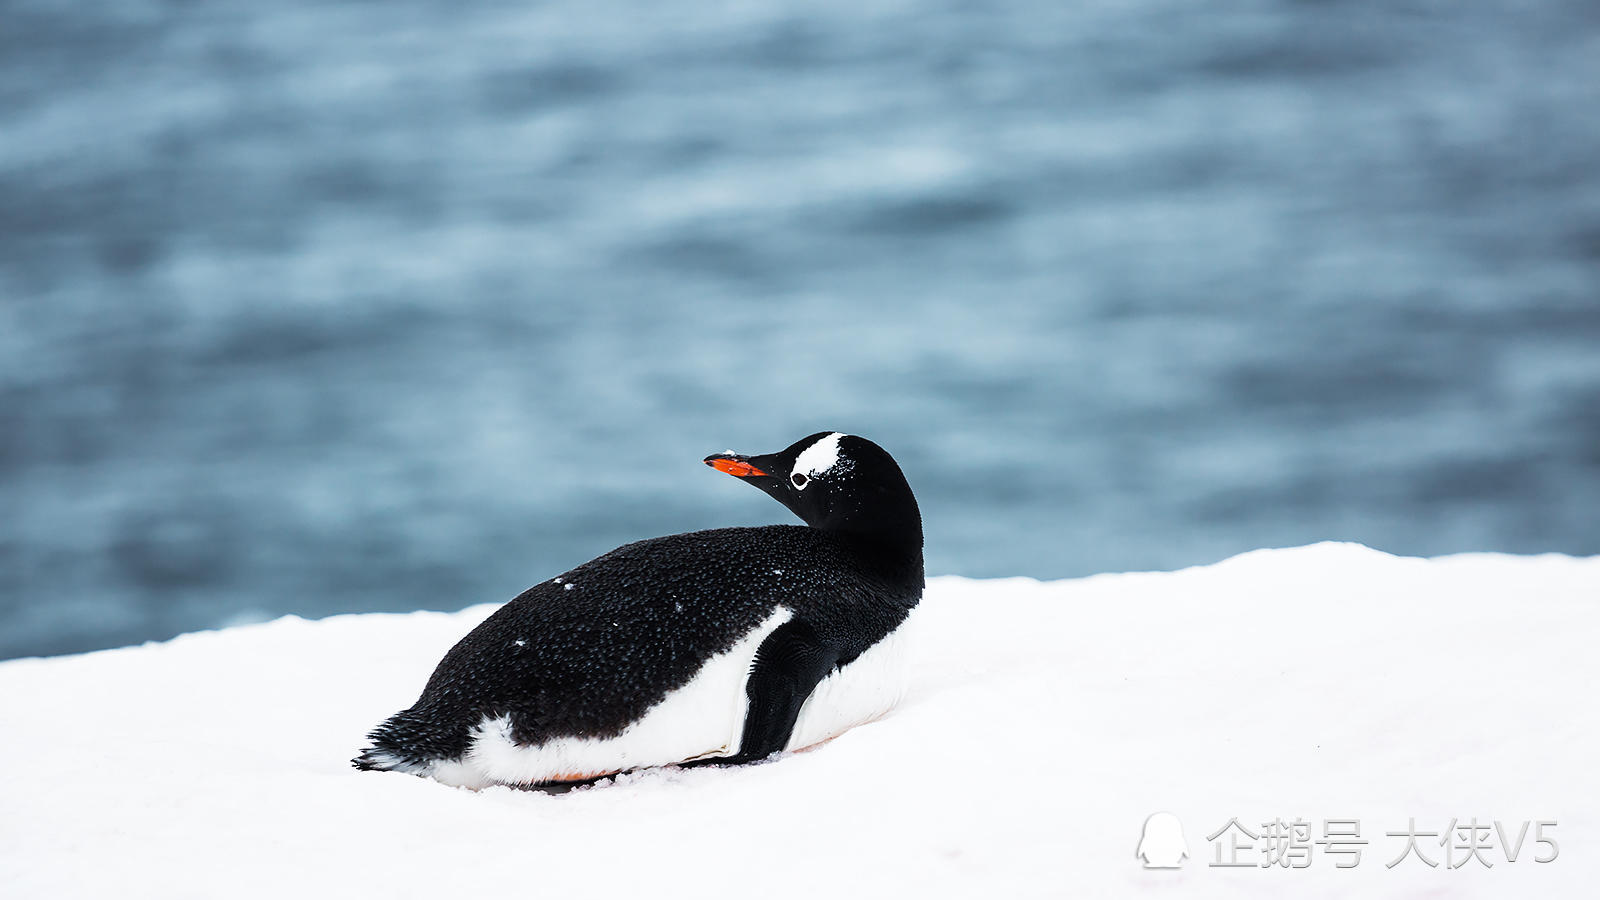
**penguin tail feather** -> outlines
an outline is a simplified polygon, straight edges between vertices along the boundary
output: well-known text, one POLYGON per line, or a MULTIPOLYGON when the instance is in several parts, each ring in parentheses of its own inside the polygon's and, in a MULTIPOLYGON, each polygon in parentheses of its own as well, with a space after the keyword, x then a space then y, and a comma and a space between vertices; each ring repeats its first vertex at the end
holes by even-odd
POLYGON ((356 769, 370 771, 375 770, 404 772, 411 774, 427 774, 432 770, 434 762, 450 755, 443 745, 450 743, 437 725, 407 710, 391 717, 366 736, 372 745, 362 751, 350 762, 356 769))
POLYGON ((355 769, 367 771, 398 771, 417 774, 427 771, 427 765, 378 747, 369 747, 350 761, 355 769))

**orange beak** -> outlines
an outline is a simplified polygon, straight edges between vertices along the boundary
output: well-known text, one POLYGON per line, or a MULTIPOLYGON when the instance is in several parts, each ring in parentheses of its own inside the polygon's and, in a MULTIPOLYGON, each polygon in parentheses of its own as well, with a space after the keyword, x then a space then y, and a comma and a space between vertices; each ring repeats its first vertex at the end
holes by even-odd
POLYGON ((746 461, 724 458, 709 458, 704 461, 717 470, 724 473, 739 477, 765 476, 769 474, 746 461))

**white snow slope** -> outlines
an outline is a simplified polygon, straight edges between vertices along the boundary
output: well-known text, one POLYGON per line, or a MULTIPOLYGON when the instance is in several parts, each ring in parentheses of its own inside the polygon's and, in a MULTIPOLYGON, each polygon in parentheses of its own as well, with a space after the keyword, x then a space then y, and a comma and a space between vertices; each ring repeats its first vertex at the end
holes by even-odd
POLYGON ((1352 544, 1247 553, 1208 568, 1063 581, 933 579, 918 615, 912 691, 899 711, 814 750, 739 769, 652 770, 561 795, 497 788, 476 793, 394 773, 359 773, 347 765, 369 727, 412 701, 440 655, 493 607, 443 614, 341 616, 313 623, 293 618, 88 655, 0 663, 0 896, 7 898, 138 897, 926 897, 1321 896, 1582 897, 1600 876, 1600 727, 1593 693, 1600 684, 1600 558, 1476 556, 1400 559, 1352 544), (1328 819, 1359 819, 1364 854, 1345 870, 1313 843, 1307 867, 1262 866, 1248 841, 1238 869, 1209 866, 1237 832, 1206 840, 1232 818, 1260 834, 1262 823, 1303 819, 1314 842, 1328 819), (1180 818, 1191 855, 1181 869, 1145 870, 1135 855, 1145 817, 1162 810, 1180 818), (1424 835, 1417 843, 1436 868, 1403 853, 1407 827, 1442 834, 1478 818, 1479 857, 1424 835), (1511 863, 1493 823, 1514 843, 1523 820, 1532 824, 1511 863))

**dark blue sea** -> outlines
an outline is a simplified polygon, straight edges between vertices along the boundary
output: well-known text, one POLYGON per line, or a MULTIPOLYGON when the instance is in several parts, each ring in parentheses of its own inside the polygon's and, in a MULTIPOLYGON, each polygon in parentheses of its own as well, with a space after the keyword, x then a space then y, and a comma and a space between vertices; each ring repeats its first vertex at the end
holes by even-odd
POLYGON ((1406 555, 1476 551, 1600 553, 1600 5, 1591 0, 918 2, 201 2, 0 0, 0 657, 89 650, 281 615, 440 609, 498 600, 627 541, 673 531, 786 520, 770 499, 700 465, 709 451, 772 451, 818 429, 859 432, 896 454, 923 503, 930 574, 1061 576, 1202 564, 1251 548, 1348 539, 1406 555))

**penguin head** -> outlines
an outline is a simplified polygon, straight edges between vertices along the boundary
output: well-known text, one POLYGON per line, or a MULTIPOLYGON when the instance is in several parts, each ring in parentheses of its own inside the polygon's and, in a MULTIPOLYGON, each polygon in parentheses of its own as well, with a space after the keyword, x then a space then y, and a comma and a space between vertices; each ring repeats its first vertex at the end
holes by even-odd
POLYGON ((811 527, 821 530, 852 534, 901 550, 921 554, 923 536, 920 515, 914 496, 899 466, 885 450, 866 438, 834 432, 820 432, 804 438, 778 453, 750 456, 730 452, 709 456, 703 461, 717 470, 737 477, 771 495, 811 527))

